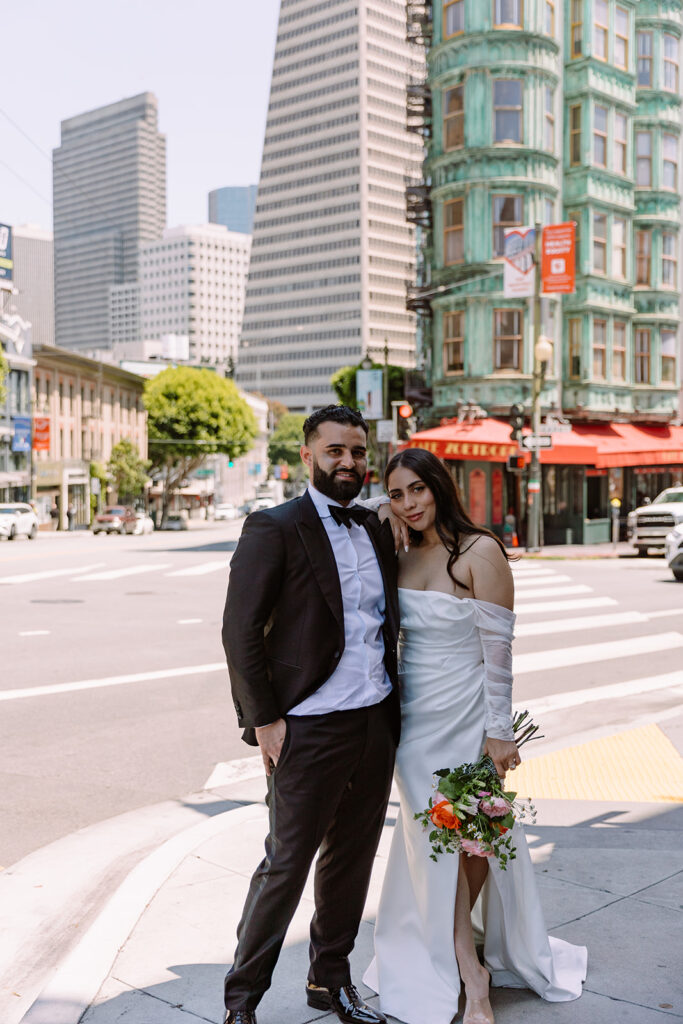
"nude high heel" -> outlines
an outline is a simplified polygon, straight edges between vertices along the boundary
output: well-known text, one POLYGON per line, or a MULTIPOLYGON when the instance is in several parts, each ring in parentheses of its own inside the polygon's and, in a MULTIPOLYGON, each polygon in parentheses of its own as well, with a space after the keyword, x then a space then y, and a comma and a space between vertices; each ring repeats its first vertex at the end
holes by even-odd
MULTIPOLYGON (((490 1004, 488 992, 484 995, 473 997, 468 996, 467 991, 467 986, 465 986, 466 1002, 465 1010, 463 1016, 462 1024, 495 1024, 493 1012, 490 1004)), ((488 975, 488 983, 490 987, 490 975, 488 975)))

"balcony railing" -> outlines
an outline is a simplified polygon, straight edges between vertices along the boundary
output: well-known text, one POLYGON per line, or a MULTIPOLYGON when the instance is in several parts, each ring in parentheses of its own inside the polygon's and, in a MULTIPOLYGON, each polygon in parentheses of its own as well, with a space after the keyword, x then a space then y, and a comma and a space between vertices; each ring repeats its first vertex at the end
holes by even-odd
POLYGON ((432 226, 432 207, 430 194, 431 190, 429 185, 418 179, 406 179, 405 193, 406 197, 406 220, 426 230, 430 230, 432 226))
POLYGON ((431 46, 433 31, 432 6, 431 0, 407 0, 406 7, 406 38, 408 42, 427 47, 431 46))
POLYGON ((432 100, 431 91, 426 81, 418 79, 409 82, 406 88, 406 124, 407 130, 421 135, 424 140, 432 138, 432 100))

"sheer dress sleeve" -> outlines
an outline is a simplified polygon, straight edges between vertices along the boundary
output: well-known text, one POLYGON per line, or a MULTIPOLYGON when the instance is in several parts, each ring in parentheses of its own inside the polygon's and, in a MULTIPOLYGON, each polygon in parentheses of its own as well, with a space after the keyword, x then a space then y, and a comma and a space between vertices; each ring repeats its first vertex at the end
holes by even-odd
POLYGON ((512 727, 512 642, 514 635, 515 614, 507 609, 485 601, 475 600, 477 612, 477 623, 482 644, 484 665, 484 686, 486 711, 485 724, 487 736, 499 739, 513 741, 515 736, 512 727))

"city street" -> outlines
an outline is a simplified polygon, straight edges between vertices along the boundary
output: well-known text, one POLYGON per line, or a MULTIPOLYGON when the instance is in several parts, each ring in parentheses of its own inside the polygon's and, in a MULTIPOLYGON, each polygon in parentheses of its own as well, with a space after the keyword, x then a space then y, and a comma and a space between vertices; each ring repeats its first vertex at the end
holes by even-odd
MULTIPOLYGON (((0 760, 3 829, 0 841, 0 865, 6 867, 32 851, 75 830, 125 812, 201 790, 217 764, 254 755, 241 741, 231 702, 220 634, 229 560, 242 522, 192 525, 190 531, 130 537, 43 533, 35 540, 0 544, 0 602, 4 642, 0 760)), ((661 558, 562 560, 524 558, 516 563, 517 619, 515 703, 532 708, 546 738, 528 749, 536 755, 655 721, 675 740, 682 718, 677 716, 683 696, 683 586, 676 584, 661 558)))

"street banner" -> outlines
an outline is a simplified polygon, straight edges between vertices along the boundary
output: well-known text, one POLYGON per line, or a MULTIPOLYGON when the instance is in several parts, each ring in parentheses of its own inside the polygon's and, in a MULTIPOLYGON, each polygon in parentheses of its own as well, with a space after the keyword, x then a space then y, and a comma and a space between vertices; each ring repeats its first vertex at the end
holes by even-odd
POLYGON ((541 272, 542 282, 541 286, 544 293, 562 293, 567 294, 575 292, 575 222, 568 222, 546 226, 542 231, 542 259, 541 272))
POLYGON ((13 276, 12 241, 12 228, 8 225, 0 224, 0 280, 11 281, 13 276))
POLYGON ((504 295, 507 298, 534 296, 535 276, 534 256, 535 250, 535 230, 533 226, 507 229, 504 235, 504 295))
POLYGON ((366 420, 377 420, 383 418, 383 370, 379 369, 364 370, 358 369, 356 376, 356 398, 358 410, 366 420))
POLYGON ((31 419, 28 417, 16 417, 13 421, 13 434, 11 444, 11 452, 30 452, 31 448, 31 419))
POLYGON ((34 417, 33 424, 33 449, 36 451, 50 451, 50 417, 34 417))

